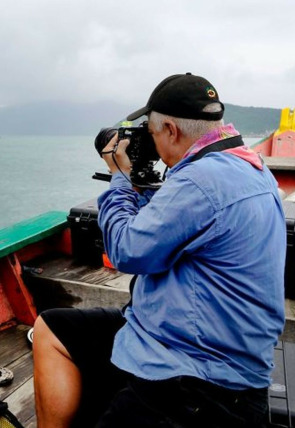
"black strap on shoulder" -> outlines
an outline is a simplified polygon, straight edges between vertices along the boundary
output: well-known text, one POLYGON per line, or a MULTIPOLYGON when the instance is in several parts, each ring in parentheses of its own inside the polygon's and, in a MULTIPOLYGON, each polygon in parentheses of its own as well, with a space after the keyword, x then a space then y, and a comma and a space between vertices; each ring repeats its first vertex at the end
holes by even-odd
POLYGON ((228 149, 235 148, 240 146, 244 146, 244 143, 240 134, 236 136, 224 139, 211 144, 203 148, 197 153, 193 155, 190 157, 190 161, 200 160, 203 156, 211 152, 217 152, 222 151, 228 149))
MULTIPOLYGON (((218 141, 207 146, 203 148, 197 153, 189 156, 189 161, 195 161, 200 159, 207 154, 211 152, 216 152, 241 146, 244 146, 244 143, 240 134, 237 136, 232 137, 222 140, 218 141)), ((167 166, 164 172, 163 177, 163 181, 165 180, 166 174, 169 168, 167 166)))
POLYGON ((130 300, 124 305, 122 309, 121 309, 123 313, 127 307, 132 305, 132 296, 135 283, 138 275, 134 275, 131 279, 130 283, 129 284, 130 300))

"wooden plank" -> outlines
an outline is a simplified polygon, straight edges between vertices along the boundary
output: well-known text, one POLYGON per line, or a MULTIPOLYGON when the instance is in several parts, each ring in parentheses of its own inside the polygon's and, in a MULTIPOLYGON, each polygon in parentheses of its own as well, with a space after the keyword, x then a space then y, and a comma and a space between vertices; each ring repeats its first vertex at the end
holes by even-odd
POLYGON ((27 420, 31 418, 35 415, 34 396, 33 378, 25 383, 13 393, 5 400, 7 403, 11 412, 19 419, 22 424, 25 424, 27 420))
POLYGON ((12 371, 14 375, 14 378, 11 384, 4 386, 0 387, 0 400, 4 400, 26 382, 31 379, 33 371, 33 363, 32 352, 28 351, 26 354, 16 360, 12 363, 5 366, 12 371))
POLYGON ((122 276, 122 273, 117 271, 118 270, 102 267, 97 267, 89 265, 76 263, 71 257, 57 255, 47 256, 33 260, 26 265, 28 266, 40 269, 42 273, 36 274, 33 272, 28 274, 32 277, 42 279, 65 280, 89 284, 97 284, 104 285, 108 281, 122 276))
POLYGON ((12 253, 30 244, 37 242, 62 230, 67 226, 67 213, 59 211, 51 211, 35 217, 15 224, 12 226, 0 230, 0 258, 12 253))
POLYGON ((295 158, 293 157, 282 157, 270 156, 266 156, 262 158, 266 164, 271 170, 276 170, 274 169, 281 170, 295 170, 295 158))
POLYGON ((25 428, 37 428, 37 424, 36 415, 35 415, 32 417, 27 421, 26 420, 25 428))
POLYGON ((125 305, 129 299, 129 283, 132 275, 123 274, 116 270, 103 267, 99 268, 78 264, 68 257, 52 257, 33 260, 30 265, 40 269, 42 273, 27 272, 25 281, 29 289, 33 296, 38 313, 47 308, 60 307, 66 307, 89 308, 97 306, 110 306, 121 307, 125 305))
POLYGON ((286 320, 285 324, 284 331, 280 339, 289 342, 295 342, 295 300, 287 299, 285 299, 285 312, 286 320))
POLYGON ((129 291, 129 285, 133 275, 127 274, 122 274, 122 275, 113 279, 106 281, 105 284, 107 286, 115 288, 120 290, 129 291))
POLYGON ((125 289, 123 290, 109 286, 93 284, 87 284, 75 281, 50 279, 37 280, 30 281, 29 287, 32 293, 37 310, 38 313, 49 308, 59 308, 63 307, 72 308, 91 308, 100 306, 109 307, 111 306, 121 308, 127 303, 130 297, 129 291, 125 289))
POLYGON ((285 299, 285 304, 286 318, 291 320, 295 322, 295 300, 289 299, 285 299))
POLYGON ((6 366, 17 360, 19 358, 27 353, 29 349, 27 339, 27 332, 30 327, 23 325, 17 325, 1 332, 0 339, 0 366, 6 366))
POLYGON ((31 347, 28 343, 26 338, 27 332, 29 327, 24 325, 18 325, 0 333, 0 364, 12 370, 14 374, 14 378, 11 384, 0 387, 0 399, 7 403, 11 412, 15 414, 26 428, 36 428, 36 422, 34 401, 33 380, 33 369, 32 352, 31 347))

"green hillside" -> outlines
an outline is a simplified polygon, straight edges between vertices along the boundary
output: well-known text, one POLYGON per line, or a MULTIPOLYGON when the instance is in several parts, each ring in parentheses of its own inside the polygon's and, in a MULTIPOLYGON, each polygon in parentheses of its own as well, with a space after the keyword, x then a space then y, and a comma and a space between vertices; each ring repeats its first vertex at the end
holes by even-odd
POLYGON ((268 134, 279 127, 281 111, 282 110, 271 108, 244 107, 230 104, 225 104, 225 113, 224 117, 225 123, 232 122, 242 135, 246 137, 257 136, 263 136, 268 134))
MULTIPOLYGON (((105 127, 112 126, 120 120, 125 117, 128 112, 135 110, 138 106, 128 106, 119 104, 115 102, 77 103, 53 101, 27 104, 0 108, 0 135, 96 135, 101 127, 105 127)), ((244 107, 230 104, 225 104, 225 123, 232 122, 244 137, 261 137, 276 129, 279 126, 281 110, 270 108, 244 107)))

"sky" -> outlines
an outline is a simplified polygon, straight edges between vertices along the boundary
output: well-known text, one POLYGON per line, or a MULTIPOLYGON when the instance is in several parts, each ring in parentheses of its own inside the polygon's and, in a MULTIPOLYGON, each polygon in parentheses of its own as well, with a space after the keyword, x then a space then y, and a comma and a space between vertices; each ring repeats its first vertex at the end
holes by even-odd
POLYGON ((281 108, 295 106, 295 0, 148 0, 35 0, 0 0, 0 48, 1 56, 0 79, 0 106, 11 106, 35 102, 56 100, 83 103, 114 100, 121 104, 142 107, 157 84, 169 75, 188 72, 205 77, 215 86, 222 102, 245 106, 281 108))

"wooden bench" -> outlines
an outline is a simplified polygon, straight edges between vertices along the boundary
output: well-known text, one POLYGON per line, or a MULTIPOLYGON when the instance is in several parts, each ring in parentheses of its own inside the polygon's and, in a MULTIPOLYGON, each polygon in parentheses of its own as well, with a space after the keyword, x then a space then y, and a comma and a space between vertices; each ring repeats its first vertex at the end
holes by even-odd
POLYGON ((293 157, 285 157, 267 156, 263 156, 263 159, 267 166, 272 170, 281 170, 294 171, 295 169, 295 158, 293 157))

